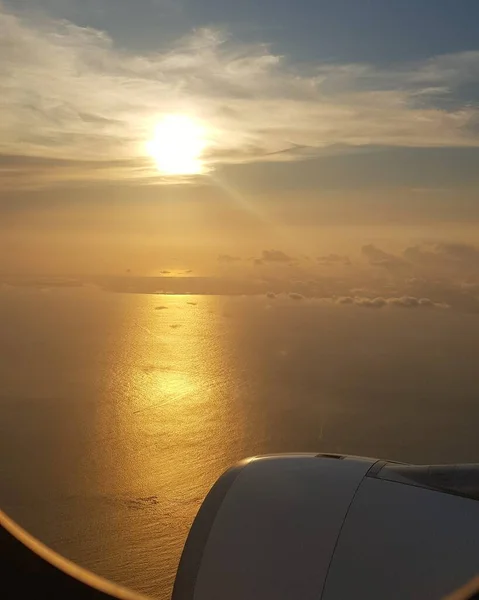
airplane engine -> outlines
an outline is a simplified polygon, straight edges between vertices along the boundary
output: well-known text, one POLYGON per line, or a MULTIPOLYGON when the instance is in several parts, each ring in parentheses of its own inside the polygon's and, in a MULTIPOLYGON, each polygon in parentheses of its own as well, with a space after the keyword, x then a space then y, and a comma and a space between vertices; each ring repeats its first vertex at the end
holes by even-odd
POLYGON ((243 461, 226 472, 209 492, 192 526, 179 566, 172 600, 345 600, 351 598, 390 600, 439 600, 479 574, 479 465, 416 466, 363 458, 335 455, 296 454, 259 457, 243 461))
MULTIPOLYGON (((243 461, 222 475, 206 497, 190 530, 178 568, 172 600, 384 600, 479 600, 479 558, 479 465, 416 466, 373 459, 334 455, 293 454, 257 457, 243 461)), ((0 558, 1 598, 21 598, 38 597, 78 600, 106 599, 141 600, 145 597, 94 575, 65 559, 34 538, 0 511, 0 558)))

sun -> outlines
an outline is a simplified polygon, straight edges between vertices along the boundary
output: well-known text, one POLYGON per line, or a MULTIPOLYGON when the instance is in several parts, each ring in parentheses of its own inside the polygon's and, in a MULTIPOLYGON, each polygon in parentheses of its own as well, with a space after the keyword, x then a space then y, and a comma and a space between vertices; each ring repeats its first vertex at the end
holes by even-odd
POLYGON ((205 169, 202 154, 207 144, 204 129, 199 122, 186 115, 167 115, 155 127, 154 136, 147 144, 147 151, 154 160, 159 171, 165 175, 192 175, 202 173, 205 169))

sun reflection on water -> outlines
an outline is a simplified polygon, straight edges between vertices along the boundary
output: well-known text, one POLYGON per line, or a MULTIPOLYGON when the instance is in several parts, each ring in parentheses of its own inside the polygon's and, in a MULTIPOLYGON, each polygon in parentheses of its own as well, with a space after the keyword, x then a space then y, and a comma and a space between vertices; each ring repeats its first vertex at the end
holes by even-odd
MULTIPOLYGON (((190 296, 128 296, 122 306, 122 327, 111 350, 117 355, 110 361, 116 365, 106 384, 105 401, 98 407, 95 433, 92 439, 92 458, 88 473, 96 470, 96 485, 101 495, 126 506, 133 542, 125 532, 124 522, 117 526, 127 538, 123 543, 131 545, 141 534, 141 561, 152 570, 157 569, 158 586, 167 588, 171 583, 187 531, 203 498, 216 479, 237 457, 237 446, 241 441, 244 418, 241 409, 227 393, 229 382, 234 370, 231 351, 226 342, 222 312, 216 297, 200 297, 197 306, 188 303, 190 296), (154 521, 157 529, 149 535, 150 543, 144 544, 144 528, 150 528, 154 521), (154 310, 157 305, 166 306, 164 310, 154 310)), ((119 510, 118 519, 125 519, 125 513, 119 510)))

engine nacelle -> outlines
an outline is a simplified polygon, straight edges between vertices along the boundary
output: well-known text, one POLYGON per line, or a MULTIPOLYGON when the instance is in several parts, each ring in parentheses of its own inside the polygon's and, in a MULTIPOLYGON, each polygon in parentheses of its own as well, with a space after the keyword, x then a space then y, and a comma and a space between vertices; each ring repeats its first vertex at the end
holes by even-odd
MULTIPOLYGON (((259 457, 241 462, 223 475, 208 494, 191 528, 178 569, 172 600, 347 600, 352 597, 364 600, 438 600, 461 587, 446 600, 477 600, 479 596, 479 579, 470 581, 479 571, 479 465, 415 466, 347 456, 299 454, 259 457)), ((0 511, 0 573, 2 598, 45 597, 78 600, 108 599, 139 600, 145 597, 91 574, 60 556, 30 535, 0 511)))
POLYGON ((243 461, 225 473, 208 494, 192 526, 179 566, 172 600, 345 600, 351 598, 390 600, 439 600, 479 574, 479 467, 475 465, 419 467, 364 458, 330 455, 298 454, 259 457, 243 461))

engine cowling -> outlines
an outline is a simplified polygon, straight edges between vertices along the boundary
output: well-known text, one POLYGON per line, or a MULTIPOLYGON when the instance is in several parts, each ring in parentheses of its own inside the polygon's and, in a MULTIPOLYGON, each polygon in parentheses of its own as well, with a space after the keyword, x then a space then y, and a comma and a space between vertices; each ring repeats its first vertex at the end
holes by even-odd
POLYGON ((343 600, 350 598, 401 600, 441 599, 479 573, 479 503, 477 499, 479 468, 475 465, 459 466, 417 467, 365 458, 331 455, 299 454, 258 457, 243 461, 225 473, 208 494, 192 526, 179 566, 172 600, 343 600))

